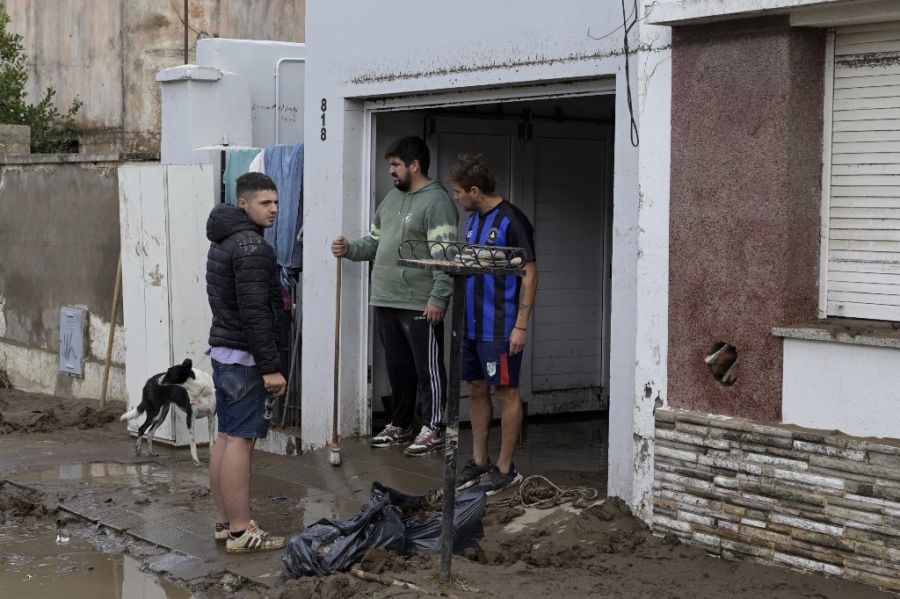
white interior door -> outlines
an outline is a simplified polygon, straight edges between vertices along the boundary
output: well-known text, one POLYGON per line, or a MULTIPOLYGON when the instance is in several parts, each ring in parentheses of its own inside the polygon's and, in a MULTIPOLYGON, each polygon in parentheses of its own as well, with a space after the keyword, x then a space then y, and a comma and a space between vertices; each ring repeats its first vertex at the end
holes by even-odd
MULTIPOLYGON (((611 215, 611 170, 608 163, 609 128, 585 123, 534 123, 534 138, 526 141, 518 137, 518 121, 471 118, 444 117, 436 120, 432 146, 437 177, 450 187, 445 178, 461 153, 480 153, 496 172, 498 193, 523 211, 534 224, 539 273, 538 297, 521 377, 521 389, 530 414, 555 413, 606 408, 608 337, 609 226, 611 215)), ((467 417, 468 403, 461 404, 461 417, 467 417)), ((460 227, 462 231, 468 214, 461 212, 460 227)))

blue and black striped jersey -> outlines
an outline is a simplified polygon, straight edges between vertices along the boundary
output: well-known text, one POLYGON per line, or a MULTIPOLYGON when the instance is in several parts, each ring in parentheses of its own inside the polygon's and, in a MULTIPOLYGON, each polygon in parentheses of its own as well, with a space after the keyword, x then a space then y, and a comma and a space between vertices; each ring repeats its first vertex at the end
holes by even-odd
MULTIPOLYGON (((497 275, 476 275, 467 278, 466 313, 466 337, 476 341, 504 341, 509 339, 517 317, 521 284, 521 277, 497 275)), ((525 252, 525 262, 536 261, 534 245, 534 229, 526 216, 516 207, 505 200, 485 214, 474 212, 469 216, 466 226, 466 243, 471 244, 520 248, 525 252)))

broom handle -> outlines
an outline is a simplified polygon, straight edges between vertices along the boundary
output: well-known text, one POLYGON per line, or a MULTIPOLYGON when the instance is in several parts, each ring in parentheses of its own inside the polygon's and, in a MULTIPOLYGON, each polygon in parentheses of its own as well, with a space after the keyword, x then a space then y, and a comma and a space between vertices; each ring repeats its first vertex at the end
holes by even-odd
POLYGON ((332 423, 332 443, 338 443, 338 418, 339 396, 339 376, 341 313, 342 265, 342 258, 338 257, 337 262, 336 285, 335 330, 334 376, 333 418, 332 423))
POLYGON ((109 333, 108 338, 107 350, 101 391, 100 404, 101 408, 105 407, 107 402, 107 393, 110 367, 115 334, 116 323, 118 316, 118 306, 122 283, 122 259, 120 253, 118 261, 115 281, 109 333))

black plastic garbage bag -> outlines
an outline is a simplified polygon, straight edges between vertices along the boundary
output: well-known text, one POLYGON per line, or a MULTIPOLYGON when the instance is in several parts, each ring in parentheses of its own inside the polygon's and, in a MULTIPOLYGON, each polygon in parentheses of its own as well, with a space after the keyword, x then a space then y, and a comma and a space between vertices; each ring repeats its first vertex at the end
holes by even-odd
MULTIPOLYGON (((435 501, 432 495, 413 496, 404 494, 375 482, 373 486, 373 492, 389 495, 391 504, 401 509, 404 515, 403 521, 406 533, 403 554, 410 555, 439 552, 442 522, 441 503, 435 501)), ((462 554, 464 550, 474 545, 477 540, 483 537, 483 519, 486 507, 486 496, 483 492, 472 489, 457 493, 454 512, 454 553, 462 554)))
MULTIPOLYGON (((376 482, 372 488, 372 495, 360 513, 350 520, 322 519, 292 538, 282 558, 288 574, 293 577, 325 575, 348 570, 361 559, 370 548, 383 548, 408 555, 439 552, 440 548, 441 520, 440 504, 435 502, 433 495, 412 496, 397 492, 376 482)), ((458 494, 454 514, 455 533, 454 538, 454 552, 461 553, 483 536, 482 520, 485 512, 486 500, 484 493, 472 490, 458 494)))

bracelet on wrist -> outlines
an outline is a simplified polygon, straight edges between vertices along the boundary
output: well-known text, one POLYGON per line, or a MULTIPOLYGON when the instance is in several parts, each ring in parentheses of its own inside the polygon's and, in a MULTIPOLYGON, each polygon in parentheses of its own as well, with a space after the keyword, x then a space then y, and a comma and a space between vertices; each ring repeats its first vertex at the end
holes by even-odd
POLYGON ((527 331, 527 328, 520 327, 516 326, 514 326, 514 329, 517 329, 523 331, 527 331))

